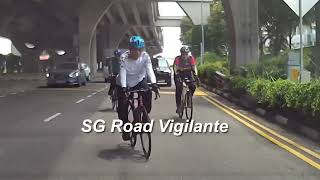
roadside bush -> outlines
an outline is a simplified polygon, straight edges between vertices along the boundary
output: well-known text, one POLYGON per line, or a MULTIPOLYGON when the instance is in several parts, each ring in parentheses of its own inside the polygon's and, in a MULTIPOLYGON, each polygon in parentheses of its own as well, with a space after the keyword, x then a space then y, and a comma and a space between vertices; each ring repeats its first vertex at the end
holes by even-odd
POLYGON ((247 91, 248 89, 249 94, 255 97, 258 99, 259 103, 267 103, 267 100, 266 95, 267 89, 270 85, 271 84, 269 80, 261 79, 251 79, 251 83, 250 81, 247 86, 247 91))
POLYGON ((229 87, 232 94, 236 96, 240 96, 246 93, 249 88, 250 81, 254 80, 253 79, 249 79, 238 76, 233 76, 235 77, 230 77, 229 82, 229 87))
POLYGON ((230 74, 229 73, 228 67, 227 69, 228 63, 225 61, 216 61, 218 62, 208 63, 204 64, 199 66, 198 69, 199 76, 202 81, 210 85, 214 85, 214 78, 216 71, 218 71, 226 75, 230 74))
POLYGON ((276 56, 275 57, 265 56, 261 58, 259 63, 246 66, 247 71, 249 77, 262 78, 274 80, 279 79, 286 79, 287 75, 287 65, 288 57, 287 53, 282 55, 276 56))
POLYGON ((291 87, 286 95, 285 94, 286 106, 289 108, 300 110, 307 110, 304 108, 307 108, 308 104, 306 101, 307 101, 309 95, 308 94, 308 89, 310 85, 309 83, 307 84, 296 84, 292 86, 291 87))
MULTIPOLYGON (((265 84, 262 89, 261 97, 261 101, 271 108, 282 108, 286 107, 286 101, 285 96, 288 92, 291 87, 294 83, 287 80, 283 80, 279 79, 279 80, 273 82, 271 81, 266 81, 264 82, 265 84)), ((258 96, 257 96, 255 97, 260 97, 258 96)))
MULTIPOLYGON (((213 52, 206 52, 203 57, 203 64, 212 63, 219 61, 227 61, 227 58, 226 57, 222 57, 213 52)), ((197 57, 197 60, 199 66, 200 64, 200 57, 197 57)))

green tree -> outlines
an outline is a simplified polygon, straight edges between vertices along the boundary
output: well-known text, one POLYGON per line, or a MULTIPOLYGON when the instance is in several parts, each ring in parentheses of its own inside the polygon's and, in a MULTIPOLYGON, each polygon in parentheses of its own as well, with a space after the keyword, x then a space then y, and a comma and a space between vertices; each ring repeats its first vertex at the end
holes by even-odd
POLYGON ((288 44, 287 37, 292 38, 295 27, 298 25, 298 20, 299 20, 292 10, 282 1, 276 0, 259 0, 259 10, 260 42, 260 50, 263 55, 263 46, 266 41, 270 39, 270 45, 269 49, 273 55, 278 55, 282 49, 283 50, 291 46, 291 39, 288 44))
MULTIPOLYGON (((225 15, 221 0, 215 0, 210 7, 211 14, 208 20, 208 25, 204 25, 205 51, 213 51, 219 55, 225 55, 228 48, 227 39, 227 26, 225 18, 225 15)), ((201 33, 201 26, 194 26, 189 18, 183 18, 181 25, 181 34, 180 39, 182 43, 191 46, 192 51, 194 55, 199 56, 200 54, 200 44, 202 40, 201 33)))
POLYGON ((320 1, 316 4, 315 9, 315 15, 316 31, 316 46, 320 47, 320 1))
POLYGON ((221 0, 215 0, 212 5, 211 8, 211 15, 208 19, 208 25, 207 40, 209 43, 207 44, 208 50, 214 51, 216 54, 221 55, 226 55, 226 52, 228 48, 227 35, 228 37, 227 28, 226 17, 223 6, 221 0))
POLYGON ((180 41, 184 44, 187 45, 191 45, 192 41, 192 32, 193 26, 192 22, 188 17, 184 17, 182 20, 180 27, 181 29, 180 41))

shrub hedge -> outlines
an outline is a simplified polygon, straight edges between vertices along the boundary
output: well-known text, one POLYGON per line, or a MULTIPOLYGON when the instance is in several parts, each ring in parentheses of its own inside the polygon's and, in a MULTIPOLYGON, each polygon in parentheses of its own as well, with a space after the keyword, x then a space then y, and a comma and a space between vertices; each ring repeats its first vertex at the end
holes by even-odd
POLYGON ((198 71, 200 79, 202 79, 203 82, 209 85, 214 85, 214 76, 216 72, 217 71, 218 71, 224 74, 229 74, 228 65, 227 61, 215 61, 217 62, 206 63, 198 67, 198 71))
POLYGON ((311 82, 305 84, 295 83, 286 79, 286 63, 287 55, 281 55, 277 57, 265 57, 267 60, 262 60, 260 64, 246 67, 247 69, 247 77, 235 76, 229 76, 228 63, 224 60, 213 60, 200 66, 199 67, 199 76, 202 81, 203 82, 214 87, 214 75, 216 71, 220 72, 227 75, 227 85, 230 92, 235 96, 239 97, 246 94, 253 96, 262 106, 277 110, 286 110, 302 113, 307 119, 311 118, 312 119, 320 120, 320 79, 311 81, 311 82))
POLYGON ((287 80, 280 80, 272 81, 264 79, 257 79, 238 77, 233 77, 229 80, 231 93, 237 96, 247 93, 256 98, 258 102, 270 108, 277 109, 291 109, 295 111, 301 112, 312 117, 319 117, 320 113, 320 80, 315 80, 305 84, 295 83, 291 81, 287 80))

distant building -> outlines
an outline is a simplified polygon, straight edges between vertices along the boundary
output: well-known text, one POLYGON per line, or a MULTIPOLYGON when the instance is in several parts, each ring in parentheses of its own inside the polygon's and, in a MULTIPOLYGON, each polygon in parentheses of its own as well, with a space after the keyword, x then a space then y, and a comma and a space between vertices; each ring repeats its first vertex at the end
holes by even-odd
MULTIPOLYGON (((316 42, 316 26, 317 25, 313 24, 310 26, 303 26, 303 39, 304 47, 308 47, 315 46, 316 42)), ((297 26, 293 36, 292 37, 291 41, 292 45, 292 49, 299 49, 300 47, 300 31, 299 26, 297 26)), ((265 43, 265 47, 270 47, 270 40, 268 39, 265 43)), ((266 30, 265 32, 264 30, 263 35, 266 36, 267 34, 266 30)), ((289 37, 287 37, 288 45, 289 43, 289 37)))
MULTIPOLYGON (((314 23, 312 26, 304 26, 303 29, 303 41, 304 47, 308 47, 315 46, 316 40, 316 27, 314 23)), ((295 35, 292 38, 292 48, 295 49, 299 49, 300 47, 300 30, 298 26, 296 29, 295 35)))

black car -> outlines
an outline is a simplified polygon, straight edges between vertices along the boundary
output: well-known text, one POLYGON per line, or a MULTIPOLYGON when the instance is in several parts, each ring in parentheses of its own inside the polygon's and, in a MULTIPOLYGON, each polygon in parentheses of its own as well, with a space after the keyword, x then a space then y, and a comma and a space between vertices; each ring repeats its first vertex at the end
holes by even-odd
POLYGON ((171 87, 171 83, 172 81, 171 77, 172 73, 170 66, 168 62, 165 58, 161 57, 157 57, 152 59, 153 68, 156 76, 157 82, 159 85, 163 83, 164 83, 168 86, 171 87))
POLYGON ((53 68, 46 74, 47 80, 47 85, 49 86, 61 84, 66 85, 76 85, 80 86, 82 85, 86 85, 86 81, 87 82, 85 69, 78 63, 63 63, 58 65, 57 65, 53 68))

